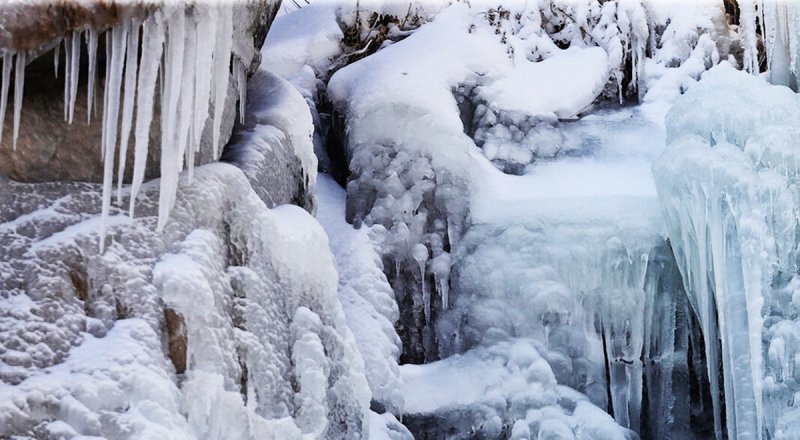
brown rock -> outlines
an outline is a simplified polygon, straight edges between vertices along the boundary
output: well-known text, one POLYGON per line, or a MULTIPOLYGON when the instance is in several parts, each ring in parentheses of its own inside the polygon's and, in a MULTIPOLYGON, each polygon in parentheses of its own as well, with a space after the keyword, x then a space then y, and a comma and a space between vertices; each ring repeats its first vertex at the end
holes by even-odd
POLYGON ((187 363, 187 336, 184 319, 181 315, 171 308, 164 308, 164 315, 168 339, 168 349, 169 357, 173 364, 177 374, 182 374, 186 371, 187 363))

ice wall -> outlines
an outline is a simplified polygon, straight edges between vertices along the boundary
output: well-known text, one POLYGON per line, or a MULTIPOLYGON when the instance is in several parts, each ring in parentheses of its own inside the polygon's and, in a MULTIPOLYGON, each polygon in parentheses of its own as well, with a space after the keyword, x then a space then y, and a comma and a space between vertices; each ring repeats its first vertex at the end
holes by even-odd
POLYGON ((798 206, 794 149, 794 117, 800 110, 800 99, 788 88, 770 85, 760 78, 749 76, 724 64, 708 72, 701 82, 675 103, 667 118, 669 146, 655 167, 659 195, 675 253, 691 303, 699 318, 706 341, 720 340, 721 344, 706 343, 706 354, 714 401, 717 437, 726 429, 730 438, 792 438, 789 426, 795 419, 791 395, 798 385, 789 373, 794 366, 796 319, 792 300, 793 280, 797 272, 796 261, 798 206), (722 426, 722 389, 724 393, 726 427, 722 426), (723 366, 721 371, 714 367, 718 362, 723 366))

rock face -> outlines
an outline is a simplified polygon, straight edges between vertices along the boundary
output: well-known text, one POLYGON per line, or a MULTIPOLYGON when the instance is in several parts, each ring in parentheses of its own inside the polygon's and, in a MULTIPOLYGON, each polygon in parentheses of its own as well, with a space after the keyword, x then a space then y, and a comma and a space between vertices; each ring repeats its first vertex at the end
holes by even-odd
MULTIPOLYGON (((12 3, 0 7, 0 53, 25 51, 29 62, 25 70, 24 96, 16 151, 12 143, 13 118, 11 108, 12 100, 9 96, 9 109, 2 124, 4 136, 0 140, 0 173, 16 181, 33 182, 62 180, 99 182, 103 180, 103 167, 100 143, 103 123, 106 56, 106 39, 103 33, 125 19, 143 20, 157 8, 151 4, 88 3, 82 6, 76 2, 53 2, 33 5, 12 3), (72 125, 64 119, 65 89, 66 43, 74 33, 78 33, 80 42, 79 80, 72 125), (98 75, 91 120, 87 116, 87 98, 89 59, 88 36, 90 32, 98 34, 96 63, 98 75)), ((248 75, 254 73, 260 62, 259 50, 280 3, 272 0, 254 0, 233 4, 233 39, 231 51, 234 57, 246 67, 248 75)), ((148 180, 160 176, 160 109, 157 100, 151 127, 146 176, 148 180)), ((238 97, 235 78, 231 75, 223 115, 217 151, 221 151, 231 132, 237 112, 236 104, 238 97)), ((217 160, 213 155, 213 138, 210 120, 214 112, 212 99, 208 116, 194 163, 199 165, 217 160)), ((133 163, 133 135, 128 146, 127 163, 133 163)), ((12 74, 9 88, 13 96, 14 84, 12 74)), ((125 179, 131 179, 129 169, 125 179)))

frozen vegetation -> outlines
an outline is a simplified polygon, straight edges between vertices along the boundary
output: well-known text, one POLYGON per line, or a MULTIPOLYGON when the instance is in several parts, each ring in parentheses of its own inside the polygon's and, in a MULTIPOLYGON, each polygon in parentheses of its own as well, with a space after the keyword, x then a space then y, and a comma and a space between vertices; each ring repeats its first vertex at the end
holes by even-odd
MULTIPOLYGON (((168 4, 139 18, 124 18, 107 32, 71 32, 57 47, 64 52, 64 119, 73 121, 79 78, 86 77, 88 94, 102 94, 103 183, 0 183, 0 438, 374 439, 451 438, 548 439, 800 439, 800 318, 798 145, 800 8, 777 0, 675 3, 646 0, 545 0, 526 2, 384 2, 376 0, 284 4, 261 49, 261 68, 250 68, 231 34, 242 26, 226 3, 168 4), (144 182, 151 122, 160 117, 160 179, 144 182), (226 145, 222 125, 229 90, 236 90, 238 123, 226 145), (131 181, 124 180, 128 146, 134 148, 131 181), (222 162, 195 167, 198 153, 222 162), (81 76, 81 50, 88 50, 88 75, 81 76), (212 151, 200 151, 206 136, 212 151)), ((16 145, 28 58, 35 52, 3 51, 0 120, 8 112, 16 145)))

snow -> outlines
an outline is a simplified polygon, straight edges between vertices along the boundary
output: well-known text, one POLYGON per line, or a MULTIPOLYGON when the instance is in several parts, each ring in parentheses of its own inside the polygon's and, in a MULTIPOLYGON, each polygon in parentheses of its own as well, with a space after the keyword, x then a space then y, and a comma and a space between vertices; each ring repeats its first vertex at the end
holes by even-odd
MULTIPOLYGON (((539 353, 536 342, 521 339, 511 343, 504 343, 477 349, 439 361, 422 365, 405 365, 400 368, 404 382, 403 392, 406 399, 408 417, 430 414, 442 416, 450 412, 463 414, 471 418, 472 429, 485 436, 494 438, 500 435, 502 427, 497 419, 499 415, 511 420, 517 436, 527 433, 538 438, 548 438, 558 432, 561 438, 592 439, 629 439, 631 434, 616 424, 610 416, 587 401, 586 397, 567 388, 558 386, 550 365, 539 353)), ((443 425, 441 433, 447 432, 443 425)))
MULTIPOLYGON (((239 169, 223 163, 197 168, 193 184, 180 184, 175 209, 162 235, 155 232, 157 180, 143 187, 143 216, 135 220, 120 214, 109 217, 109 244, 104 254, 97 253, 99 215, 82 214, 87 199, 96 213, 101 202, 98 186, 74 184, 70 195, 30 214, 1 229, 5 252, 15 265, 2 267, 10 282, 23 273, 30 274, 24 287, 2 301, 2 375, 18 385, 4 384, 0 390, 0 436, 45 428, 53 421, 52 430, 99 436, 117 435, 121 438, 310 438, 323 436, 355 438, 368 427, 370 393, 362 359, 337 297, 337 273, 324 231, 308 213, 291 205, 268 210, 239 169), (178 372, 172 344, 165 340, 185 334, 186 365, 178 372), (164 327, 164 309, 173 310, 182 320, 181 328, 164 327), (85 292, 81 292, 71 277, 85 277, 85 292), (34 237, 19 235, 37 223, 34 237), (327 372, 323 383, 315 379, 322 370, 327 372), (296 377, 300 388, 292 388, 296 377)), ((22 186, 18 191, 31 191, 35 186, 22 186)))
POLYGON ((159 337, 146 321, 139 319, 120 320, 102 339, 87 334, 82 344, 71 351, 66 361, 45 370, 19 385, 0 385, 1 418, 3 427, 13 429, 16 423, 15 418, 35 410, 38 396, 49 396, 61 409, 61 420, 49 422, 49 429, 70 430, 82 435, 101 435, 103 423, 112 423, 104 429, 119 429, 126 427, 129 434, 140 438, 155 438, 166 435, 176 438, 188 438, 188 425, 184 419, 169 416, 177 412, 180 404, 178 389, 172 381, 166 360, 161 353, 159 337), (98 413, 102 411, 113 412, 119 408, 128 408, 114 420, 101 421, 98 413))
POLYGON ((339 274, 339 298, 365 364, 365 371, 372 393, 372 399, 381 403, 390 411, 397 413, 404 408, 400 387, 398 359, 401 349, 401 341, 394 328, 398 318, 398 311, 393 292, 383 272, 382 264, 376 249, 376 244, 366 227, 355 229, 345 221, 345 192, 330 176, 321 174, 318 181, 318 205, 316 217, 327 233, 339 274))
MULTIPOLYGON (((262 53, 265 61, 245 91, 245 64, 230 55, 233 16, 225 5, 198 5, 187 16, 181 8, 158 11, 142 24, 143 55, 138 64, 131 53, 140 24, 125 22, 110 35, 103 141, 107 177, 102 188, 73 186, 69 195, 46 194, 46 202, 0 227, 1 266, 16 294, 0 299, 1 375, 17 385, 0 386, 0 434, 35 429, 53 436, 117 435, 122 438, 344 438, 411 439, 412 433, 437 438, 455 433, 497 438, 633 439, 639 436, 685 438, 712 427, 716 437, 795 439, 800 415, 794 403, 800 387, 795 365, 800 359, 800 279, 796 269, 798 205, 795 115, 800 114, 800 100, 786 85, 795 86, 795 7, 741 1, 742 26, 728 27, 720 4, 708 0, 675 8, 658 1, 559 1, 501 7, 481 2, 428 8, 418 30, 343 68, 342 26, 355 23, 355 7, 402 16, 419 5, 404 2, 314 3, 277 18, 262 53), (328 175, 315 176, 322 141, 318 93, 326 93, 345 122, 350 177, 344 190, 328 175), (238 92, 242 134, 229 149, 243 169, 219 163, 192 170, 198 143, 210 113, 215 149, 220 135, 220 115, 229 88, 238 92), (268 162, 272 149, 285 149, 298 160, 301 176, 287 178, 300 186, 316 219, 297 206, 273 206, 270 173, 293 173, 268 162), (140 198, 141 218, 124 217, 110 202, 120 104, 122 108, 118 178, 125 171, 124 150, 136 112, 134 180, 130 192, 118 189, 118 202, 140 198), (158 75, 162 85, 162 180, 142 185, 158 75), (737 71, 736 44, 744 49, 743 69, 758 74, 756 16, 763 13, 770 72, 762 77, 737 71), (185 343, 185 366, 174 358, 175 340, 185 343), (100 217, 79 208, 101 204, 100 217), (167 309, 181 320, 165 327, 167 309)), ((12 61, 24 75, 25 52, 4 55, 1 115, 5 110, 12 61)), ((71 120, 76 50, 67 44, 66 117, 71 120)), ((15 122, 19 116, 22 80, 15 91, 15 122)))
POLYGON ((520 111, 530 115, 540 115, 553 112, 560 118, 572 118, 592 104, 603 89, 609 77, 608 57, 605 51, 598 46, 584 49, 572 48, 537 63, 526 63, 516 68, 508 75, 488 85, 479 92, 494 105, 508 111, 520 111))

